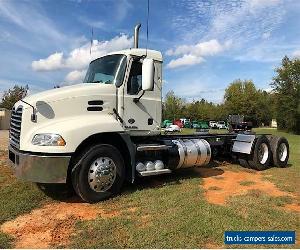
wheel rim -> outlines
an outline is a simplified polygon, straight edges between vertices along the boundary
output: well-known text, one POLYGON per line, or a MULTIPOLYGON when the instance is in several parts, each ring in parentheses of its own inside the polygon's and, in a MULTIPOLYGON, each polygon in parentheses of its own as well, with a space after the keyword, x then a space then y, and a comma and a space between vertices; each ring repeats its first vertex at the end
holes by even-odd
POLYGON ((285 161, 287 157, 288 151, 287 147, 285 143, 281 143, 278 150, 279 150, 279 159, 282 163, 283 162, 285 161))
POLYGON ((91 165, 89 169, 88 180, 91 189, 96 192, 104 192, 111 188, 115 180, 116 176, 116 166, 114 162, 111 158, 107 157, 100 157, 95 160, 91 165))
POLYGON ((269 149, 266 143, 262 143, 259 148, 258 153, 259 162, 262 164, 265 164, 267 162, 269 155, 269 149))

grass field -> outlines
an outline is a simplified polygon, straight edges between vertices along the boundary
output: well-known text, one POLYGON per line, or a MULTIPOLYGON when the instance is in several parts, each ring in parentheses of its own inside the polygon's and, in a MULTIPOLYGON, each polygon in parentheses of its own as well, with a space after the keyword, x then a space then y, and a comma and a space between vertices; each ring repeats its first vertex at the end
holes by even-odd
MULTIPOLYGON (((242 168, 234 164, 216 163, 213 168, 193 169, 178 172, 165 176, 150 177, 146 179, 141 179, 135 184, 125 186, 121 195, 90 207, 103 211, 93 219, 74 219, 73 228, 70 232, 71 237, 63 243, 55 243, 50 247, 103 248, 202 248, 233 247, 223 245, 224 230, 294 230, 300 233, 299 217, 300 193, 299 187, 300 167, 300 136, 289 134, 271 129, 255 129, 259 133, 269 133, 286 136, 290 144, 290 159, 288 168, 272 168, 258 173, 252 170, 242 168), (225 202, 221 202, 225 196, 225 202)), ((57 204, 61 202, 51 199, 38 190, 35 185, 18 181, 13 177, 7 164, 6 153, 2 151, 0 157, 0 200, 5 202, 0 202, 0 224, 13 219, 22 214, 26 214, 46 204, 57 204)), ((15 247, 17 236, 0 233, 0 248, 15 247)), ((234 247, 300 247, 299 240, 296 246, 262 245, 236 246, 234 247)), ((191 133, 193 130, 185 130, 184 133, 191 133)), ((70 200, 70 208, 75 205, 70 200)), ((83 209, 90 209, 86 205, 83 209)))

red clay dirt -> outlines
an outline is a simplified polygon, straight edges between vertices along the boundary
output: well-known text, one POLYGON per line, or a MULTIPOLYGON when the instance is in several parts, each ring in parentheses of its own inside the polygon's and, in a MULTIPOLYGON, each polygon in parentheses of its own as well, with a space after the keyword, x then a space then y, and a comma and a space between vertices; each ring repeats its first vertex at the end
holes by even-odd
MULTIPOLYGON (((204 181, 203 186, 205 190, 205 196, 208 202, 214 204, 221 205, 225 205, 228 198, 233 196, 242 195, 247 193, 251 190, 258 190, 270 196, 276 197, 283 196, 289 196, 295 198, 293 194, 283 191, 279 189, 271 182, 267 180, 263 179, 265 177, 259 172, 233 172, 228 170, 221 174, 222 178, 218 178, 211 176, 203 179, 204 181), (246 185, 242 183, 249 183, 246 185)), ((293 203, 285 206, 285 209, 296 211, 299 211, 300 206, 293 203)))
POLYGON ((286 204, 284 207, 285 209, 296 212, 300 213, 300 204, 294 203, 290 204, 286 204))
POLYGON ((105 218, 117 216, 119 213, 115 211, 111 212, 108 212, 94 205, 83 203, 71 203, 62 202, 45 205, 41 208, 33 210, 31 213, 20 216, 14 220, 4 223, 0 228, 3 232, 15 236, 15 248, 48 248, 52 246, 64 246, 68 243, 69 239, 73 232, 74 226, 77 220, 89 220, 94 219, 98 216, 105 217, 105 218))

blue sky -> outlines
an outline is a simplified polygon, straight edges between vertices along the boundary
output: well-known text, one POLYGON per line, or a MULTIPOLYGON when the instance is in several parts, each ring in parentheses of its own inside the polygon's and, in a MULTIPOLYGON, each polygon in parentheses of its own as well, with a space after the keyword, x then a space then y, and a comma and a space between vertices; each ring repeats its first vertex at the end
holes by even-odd
MULTIPOLYGON (((280 65, 281 58, 285 55, 292 57, 300 57, 300 1, 282 0, 200 0, 150 0, 149 41, 147 47, 162 51, 164 58, 164 94, 169 90, 174 90, 176 94, 190 100, 202 98, 219 103, 223 100, 224 89, 235 79, 252 79, 258 88, 269 89, 275 68, 280 65)), ((132 36, 134 24, 142 22, 140 47, 146 47, 146 26, 147 0, 81 0, 57 1, 59 0, 27 1, 0 0, 0 94, 15 83, 20 84, 29 84, 31 93, 53 88, 57 84, 68 84, 80 82, 91 59, 111 51, 131 47, 133 42, 132 36), (92 53, 91 57, 89 52, 92 26, 94 31, 92 53)))

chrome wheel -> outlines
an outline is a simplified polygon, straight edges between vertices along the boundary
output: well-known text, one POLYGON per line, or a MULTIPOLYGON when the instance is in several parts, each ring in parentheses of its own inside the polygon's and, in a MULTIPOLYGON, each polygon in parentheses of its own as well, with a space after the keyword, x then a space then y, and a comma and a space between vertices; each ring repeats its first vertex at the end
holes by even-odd
POLYGON ((96 192, 104 192, 111 188, 116 178, 116 166, 112 159, 108 157, 100 157, 95 160, 91 165, 89 169, 88 180, 91 189, 95 191, 96 192))
POLYGON ((288 150, 286 145, 285 143, 281 143, 279 146, 278 150, 279 154, 279 160, 283 162, 285 161, 288 154, 288 150))
POLYGON ((262 143, 259 147, 258 154, 258 159, 261 164, 265 164, 268 159, 269 155, 269 149, 266 143, 262 143))

